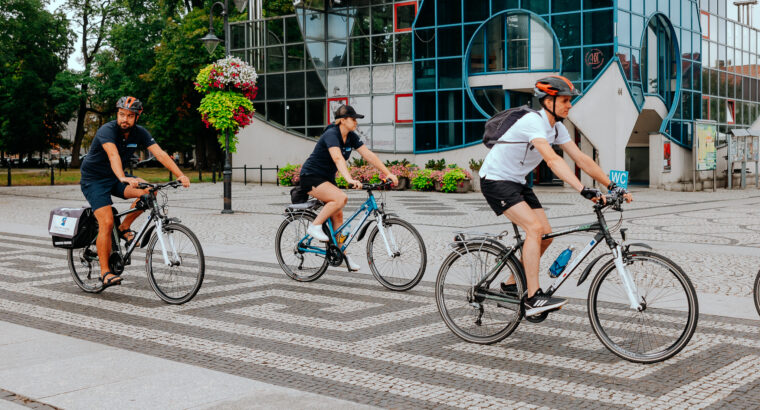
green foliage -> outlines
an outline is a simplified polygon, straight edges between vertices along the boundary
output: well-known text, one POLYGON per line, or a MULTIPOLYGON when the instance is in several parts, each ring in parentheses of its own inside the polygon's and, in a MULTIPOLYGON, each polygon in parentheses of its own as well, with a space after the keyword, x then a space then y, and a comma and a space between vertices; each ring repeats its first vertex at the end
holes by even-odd
MULTIPOLYGON (((73 50, 73 36, 68 27, 68 20, 63 13, 51 13, 45 10, 43 1, 37 0, 0 0, 0 86, 0 150, 15 153, 29 153, 48 149, 58 133, 71 116, 71 112, 55 111, 68 109, 59 92, 51 89, 56 81, 58 73, 64 70, 68 56, 73 50)), ((64 87, 65 83, 59 83, 58 88, 64 87)))
POLYGON ((295 13, 292 0, 264 0, 263 7, 263 13, 264 17, 272 17, 291 14, 295 13))
POLYGON ((336 177, 336 185, 340 188, 347 188, 348 186, 348 184, 346 180, 342 175, 338 174, 336 177))
POLYGON ((455 192, 460 182, 461 182, 468 178, 463 169, 456 167, 458 168, 450 168, 443 176, 441 183, 441 192, 455 192))
POLYGON ((425 167, 426 169, 437 170, 442 170, 446 167, 446 163, 445 159, 441 159, 436 161, 431 159, 426 163, 425 167))
POLYGON ((434 170, 427 168, 425 169, 419 170, 413 174, 410 181, 410 185, 413 190, 424 191, 428 191, 434 189, 434 180, 432 174, 434 170))
POLYGON ((484 159, 477 160, 473 159, 469 159, 469 168, 474 171, 479 171, 482 166, 484 159))
POLYGON ((225 136, 225 132, 230 132, 230 152, 236 152, 237 133, 239 129, 239 123, 235 119, 236 112, 240 107, 244 108, 247 112, 253 112, 253 103, 242 95, 242 94, 230 91, 214 91, 205 96, 202 101, 198 110, 206 121, 213 127, 221 132, 219 136, 220 145, 224 146, 225 136))
POLYGON ((358 157, 360 158, 354 158, 352 161, 350 166, 355 167, 360 167, 367 166, 369 165, 367 161, 362 157, 358 157))
POLYGON ((297 184, 300 176, 301 165, 295 165, 288 163, 286 166, 279 169, 278 174, 279 183, 284 186, 291 186, 297 184))
POLYGON ((405 167, 408 166, 413 165, 405 158, 401 160, 396 160, 392 161, 388 160, 385 163, 386 167, 390 167, 394 165, 400 165, 405 167))

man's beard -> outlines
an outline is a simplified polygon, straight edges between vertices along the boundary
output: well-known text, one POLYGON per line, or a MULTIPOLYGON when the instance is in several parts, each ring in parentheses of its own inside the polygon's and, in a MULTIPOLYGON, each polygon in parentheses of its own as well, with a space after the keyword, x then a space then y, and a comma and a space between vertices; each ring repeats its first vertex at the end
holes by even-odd
POLYGON ((134 126, 134 125, 127 128, 123 128, 120 122, 119 127, 119 132, 120 136, 124 137, 124 136, 128 135, 134 126))

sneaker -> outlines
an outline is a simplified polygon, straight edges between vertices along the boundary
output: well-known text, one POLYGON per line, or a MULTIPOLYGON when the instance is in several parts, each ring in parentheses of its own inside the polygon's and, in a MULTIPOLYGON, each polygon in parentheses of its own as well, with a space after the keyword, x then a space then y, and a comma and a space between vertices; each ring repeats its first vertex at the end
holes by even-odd
POLYGON ((560 308, 567 303, 567 300, 562 298, 557 298, 544 295, 540 288, 531 298, 527 298, 524 302, 525 312, 525 316, 533 316, 547 311, 556 310, 560 308))
POLYGON ((310 224, 309 228, 307 230, 307 234, 319 241, 326 242, 330 241, 329 240, 328 236, 324 233, 322 229, 322 225, 316 225, 310 224))
POLYGON ((348 255, 345 255, 345 260, 350 271, 358 271, 361 267, 361 266, 355 263, 350 259, 348 255))

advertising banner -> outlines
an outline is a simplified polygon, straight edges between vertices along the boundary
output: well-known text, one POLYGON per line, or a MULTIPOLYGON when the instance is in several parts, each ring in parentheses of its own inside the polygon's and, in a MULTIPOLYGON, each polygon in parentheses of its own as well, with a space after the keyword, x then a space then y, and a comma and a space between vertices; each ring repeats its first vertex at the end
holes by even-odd
POLYGON ((715 170, 717 166, 717 152, 715 144, 717 137, 717 123, 695 122, 695 141, 696 171, 715 170))

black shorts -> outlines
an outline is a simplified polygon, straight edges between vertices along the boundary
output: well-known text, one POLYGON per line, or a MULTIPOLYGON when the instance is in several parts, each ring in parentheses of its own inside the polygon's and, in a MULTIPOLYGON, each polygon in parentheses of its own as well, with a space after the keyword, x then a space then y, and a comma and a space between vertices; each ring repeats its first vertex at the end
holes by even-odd
POLYGON ((306 188, 307 192, 308 192, 325 182, 328 182, 336 186, 337 186, 335 179, 329 179, 322 176, 316 175, 300 175, 300 179, 299 186, 306 188))
POLYGON ((128 185, 114 178, 112 179, 108 179, 89 181, 83 181, 79 183, 82 191, 93 211, 105 206, 109 206, 113 204, 110 196, 115 196, 124 199, 124 191, 128 185))
POLYGON ((542 207, 538 199, 531 188, 525 185, 510 181, 492 180, 481 178, 481 191, 487 202, 497 215, 502 215, 504 211, 521 202, 525 202, 529 205, 531 209, 541 209, 542 207))

